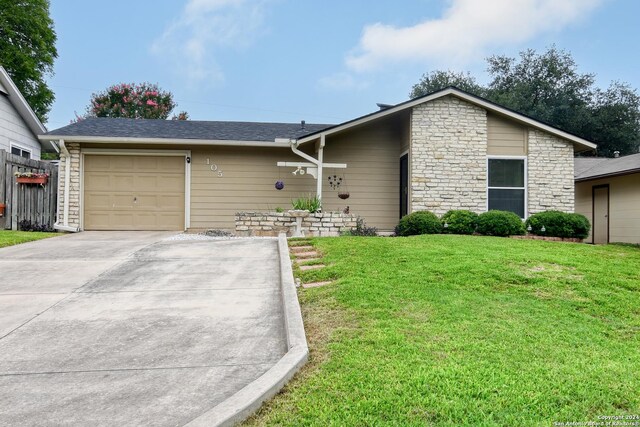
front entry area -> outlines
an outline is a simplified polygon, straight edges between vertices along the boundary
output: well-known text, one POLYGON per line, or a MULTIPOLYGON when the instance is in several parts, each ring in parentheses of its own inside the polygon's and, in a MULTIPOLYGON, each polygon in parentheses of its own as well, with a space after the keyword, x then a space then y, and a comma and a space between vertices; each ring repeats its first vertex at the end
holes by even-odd
POLYGON ((85 154, 83 163, 84 175, 83 186, 84 230, 185 230, 185 174, 186 162, 184 156, 165 156, 85 154))

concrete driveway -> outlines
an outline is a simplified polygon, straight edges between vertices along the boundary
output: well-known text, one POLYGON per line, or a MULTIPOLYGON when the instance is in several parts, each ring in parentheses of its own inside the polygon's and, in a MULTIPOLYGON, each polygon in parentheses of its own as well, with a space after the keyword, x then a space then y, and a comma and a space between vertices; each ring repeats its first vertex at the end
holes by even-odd
POLYGON ((166 240, 172 233, 152 232, 84 232, 0 249, 0 425, 140 425, 171 426, 184 425, 224 400, 261 375, 287 352, 279 285, 279 264, 276 240, 224 240, 190 241, 166 240))

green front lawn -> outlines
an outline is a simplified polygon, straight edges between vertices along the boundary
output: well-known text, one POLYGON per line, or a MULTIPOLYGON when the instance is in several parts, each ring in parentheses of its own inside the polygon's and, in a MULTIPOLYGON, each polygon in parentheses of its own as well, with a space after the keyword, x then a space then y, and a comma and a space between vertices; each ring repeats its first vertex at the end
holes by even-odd
POLYGON ((310 362, 283 391, 247 423, 251 425, 478 425, 549 426, 556 422, 598 421, 598 416, 640 414, 640 249, 632 247, 588 245, 486 237, 437 235, 406 238, 317 238, 312 243, 325 254, 326 269, 299 273, 303 282, 337 279, 333 285, 299 291, 311 351, 310 362))
POLYGON ((27 242, 32 241, 38 240, 59 235, 55 233, 13 231, 9 230, 0 230, 0 248, 27 242))

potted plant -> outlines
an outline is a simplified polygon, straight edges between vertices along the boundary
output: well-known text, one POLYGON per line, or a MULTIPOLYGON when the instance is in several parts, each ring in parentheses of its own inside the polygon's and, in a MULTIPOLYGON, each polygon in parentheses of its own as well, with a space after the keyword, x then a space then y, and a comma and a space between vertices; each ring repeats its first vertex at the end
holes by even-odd
POLYGON ((48 181, 49 175, 48 173, 28 172, 16 172, 15 174, 17 183, 24 184, 33 184, 46 185, 48 181))

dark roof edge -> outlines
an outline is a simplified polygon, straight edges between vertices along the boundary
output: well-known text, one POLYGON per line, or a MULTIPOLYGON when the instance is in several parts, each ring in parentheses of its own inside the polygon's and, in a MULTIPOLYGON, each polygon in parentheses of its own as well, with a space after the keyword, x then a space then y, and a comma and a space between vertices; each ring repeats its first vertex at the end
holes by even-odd
MULTIPOLYGON (((503 106, 492 101, 461 89, 455 86, 448 86, 448 87, 414 98, 402 102, 387 109, 376 111, 333 126, 322 130, 307 134, 298 139, 305 139, 355 122, 364 119, 377 115, 382 115, 393 114, 388 110, 395 110, 399 108, 398 113, 406 105, 415 103, 419 104, 421 99, 425 99, 441 93, 450 92, 449 95, 455 95, 454 91, 476 99, 481 102, 489 104, 499 109, 505 110, 510 113, 520 116, 555 130, 591 144, 598 145, 574 133, 566 131, 550 124, 507 107, 503 106)), ((585 151, 595 148, 588 147, 585 151)))
POLYGON ((589 181, 603 178, 620 176, 627 175, 635 173, 640 173, 640 168, 634 168, 636 169, 631 169, 603 174, 585 177, 575 178, 574 179, 575 182, 589 181))

